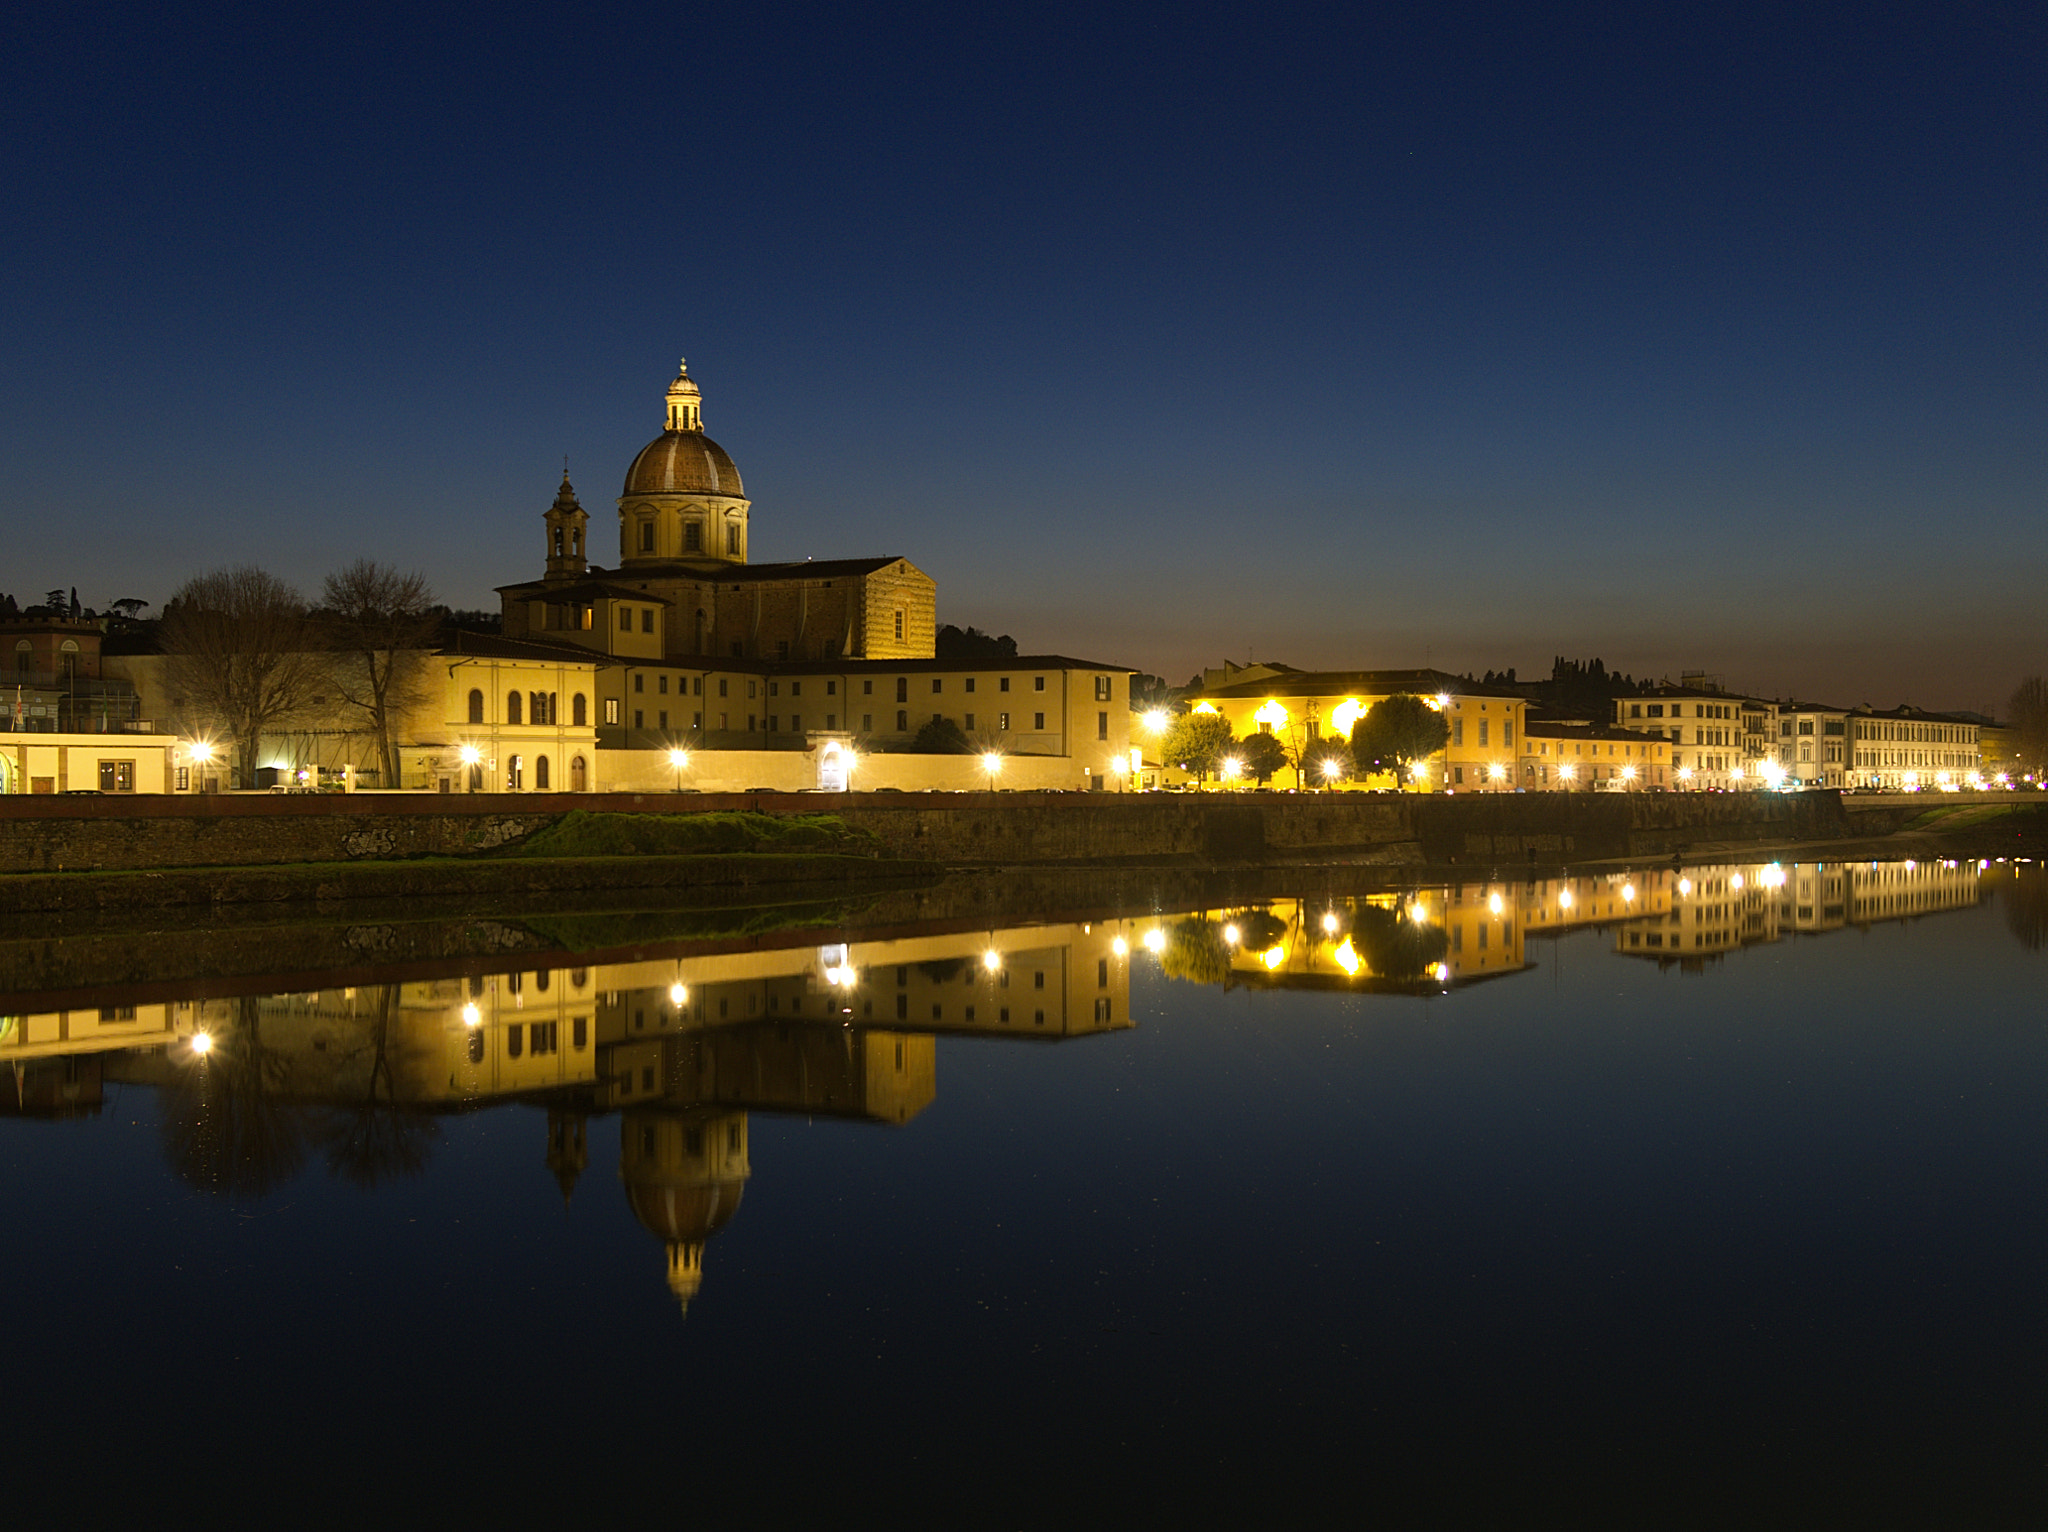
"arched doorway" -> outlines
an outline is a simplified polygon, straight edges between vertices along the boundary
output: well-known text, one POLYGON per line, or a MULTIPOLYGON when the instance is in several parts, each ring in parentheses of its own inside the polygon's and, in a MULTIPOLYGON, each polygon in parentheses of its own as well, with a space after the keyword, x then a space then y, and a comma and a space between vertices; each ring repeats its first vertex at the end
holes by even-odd
POLYGON ((574 792, 583 792, 587 790, 585 757, 578 755, 573 757, 570 766, 569 791, 574 792))
POLYGON ((538 755, 535 762, 535 790, 540 791, 550 790, 550 764, 549 757, 545 755, 538 755))

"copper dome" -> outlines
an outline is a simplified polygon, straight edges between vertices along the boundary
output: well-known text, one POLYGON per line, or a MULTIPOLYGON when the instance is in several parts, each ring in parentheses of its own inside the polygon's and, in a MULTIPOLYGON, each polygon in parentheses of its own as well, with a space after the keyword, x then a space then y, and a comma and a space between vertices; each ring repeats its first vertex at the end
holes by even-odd
POLYGON ((745 498, 740 476, 729 454, 701 431, 669 430, 643 448, 630 466, 622 493, 625 497, 646 494, 700 494, 745 498))

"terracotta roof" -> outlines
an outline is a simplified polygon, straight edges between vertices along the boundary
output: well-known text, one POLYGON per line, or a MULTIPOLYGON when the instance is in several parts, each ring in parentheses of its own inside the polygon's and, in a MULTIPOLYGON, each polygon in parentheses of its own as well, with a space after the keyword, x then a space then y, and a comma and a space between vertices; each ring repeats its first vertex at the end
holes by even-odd
POLYGON ((744 492, 738 470, 725 450, 701 431, 669 430, 642 449, 629 468, 621 495, 660 494, 705 494, 743 498, 744 492))

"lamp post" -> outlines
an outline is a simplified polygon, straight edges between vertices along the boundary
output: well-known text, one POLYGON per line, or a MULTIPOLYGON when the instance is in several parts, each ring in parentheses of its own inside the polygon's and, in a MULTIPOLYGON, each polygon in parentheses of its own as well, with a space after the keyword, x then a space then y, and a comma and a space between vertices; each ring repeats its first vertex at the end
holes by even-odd
POLYGON ((1002 765, 1002 755, 995 751, 989 751, 984 753, 981 759, 988 783, 988 789, 993 797, 995 790, 995 782, 1002 765))
POLYGON ((689 763, 689 754, 687 750, 679 749, 671 749, 668 753, 668 760, 675 774, 675 792, 680 793, 682 789, 681 782, 681 774, 689 763))
POLYGON ((473 745, 464 745, 460 751, 460 760, 465 769, 466 781, 466 791, 472 793, 478 790, 479 769, 481 760, 481 752, 473 745))
POLYGON ((212 761, 215 753, 213 745, 209 741, 199 740, 191 743, 187 751, 194 770, 193 791, 204 794, 204 770, 212 761))

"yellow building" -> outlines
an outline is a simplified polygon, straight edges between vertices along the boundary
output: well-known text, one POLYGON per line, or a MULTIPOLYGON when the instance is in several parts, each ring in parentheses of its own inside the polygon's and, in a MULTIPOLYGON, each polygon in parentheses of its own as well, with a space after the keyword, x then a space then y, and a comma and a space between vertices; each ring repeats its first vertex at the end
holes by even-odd
MULTIPOLYGON (((1518 693, 1433 670, 1306 672, 1270 665, 1231 670, 1189 698, 1193 711, 1220 713, 1237 739, 1264 732, 1279 739, 1294 764, 1320 739, 1348 740, 1353 726, 1378 702, 1398 693, 1418 696, 1443 713, 1451 737, 1443 750, 1417 769, 1418 784, 1428 790, 1501 791, 1515 788, 1514 770, 1528 704, 1518 693)), ((1305 780, 1292 763, 1275 780, 1276 785, 1318 789, 1332 784, 1305 780)), ((1358 785, 1392 786, 1391 776, 1358 785)))

